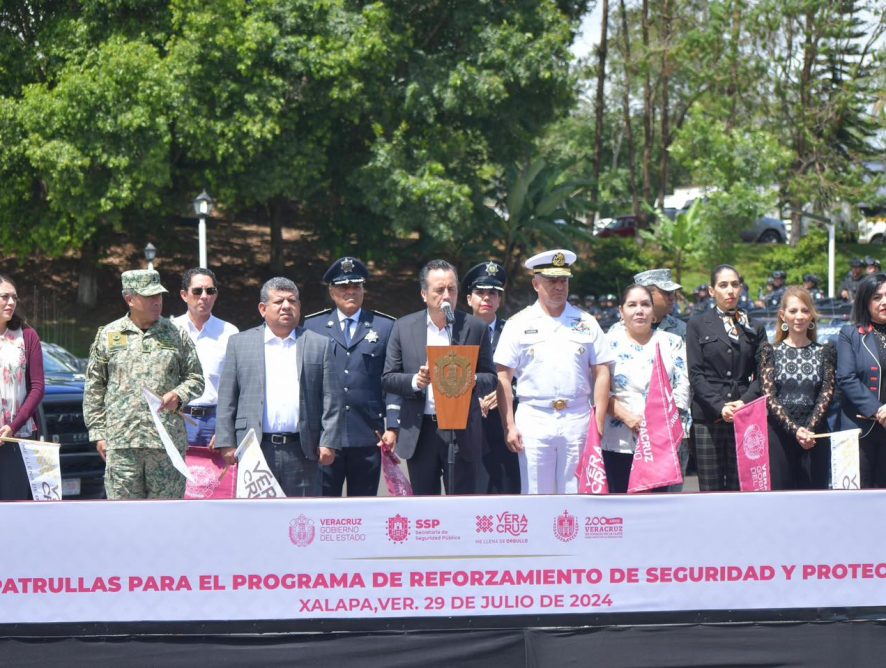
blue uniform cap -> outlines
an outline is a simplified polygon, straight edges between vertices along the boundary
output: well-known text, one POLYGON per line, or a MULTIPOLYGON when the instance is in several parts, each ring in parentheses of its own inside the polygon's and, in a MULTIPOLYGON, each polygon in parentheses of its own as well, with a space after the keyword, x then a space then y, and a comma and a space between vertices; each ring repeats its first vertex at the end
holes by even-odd
POLYGON ((363 283, 368 277, 368 268, 358 259, 350 256, 346 256, 335 261, 330 267, 323 276, 323 281, 328 284, 333 285, 342 285, 352 283, 363 283))

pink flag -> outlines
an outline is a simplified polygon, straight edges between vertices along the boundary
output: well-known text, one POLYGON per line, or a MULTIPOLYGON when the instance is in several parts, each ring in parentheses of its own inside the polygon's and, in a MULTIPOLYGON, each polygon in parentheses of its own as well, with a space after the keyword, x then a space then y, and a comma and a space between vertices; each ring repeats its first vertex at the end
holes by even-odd
POLYGON ((193 480, 186 483, 185 499, 228 499, 235 498, 237 475, 237 465, 228 466, 218 451, 207 447, 195 446, 189 446, 186 452, 186 463, 191 472, 193 480))
POLYGON ((766 398, 765 394, 734 412, 734 424, 737 464, 741 491, 770 491, 771 485, 766 398))
POLYGON ((395 454, 386 448, 381 448, 382 470, 384 478, 388 491, 391 496, 413 496, 413 491, 410 482, 398 465, 400 460, 395 454))
POLYGON ((595 407, 592 406, 585 444, 579 464, 576 471, 576 476, 578 480, 578 492, 582 494, 609 494, 607 479, 602 456, 602 447, 595 416, 595 407))
POLYGON ((679 458, 679 448, 684 434, 669 378, 662 360, 659 344, 656 342, 656 350, 645 408, 644 419, 640 426, 629 479, 628 493, 634 493, 681 483, 683 479, 679 458))

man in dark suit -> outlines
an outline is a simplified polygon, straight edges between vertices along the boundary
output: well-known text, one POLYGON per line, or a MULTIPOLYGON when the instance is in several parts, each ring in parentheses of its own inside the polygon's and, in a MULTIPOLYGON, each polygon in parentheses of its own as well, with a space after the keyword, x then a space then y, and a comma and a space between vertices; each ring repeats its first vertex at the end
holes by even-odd
MULTIPOLYGON (((481 408, 485 445, 482 460, 483 465, 479 472, 479 491, 488 494, 519 494, 521 486, 518 456, 507 448, 503 428, 497 407, 497 394, 494 390, 488 395, 479 399, 481 408)), ((467 303, 474 315, 486 325, 493 354, 506 320, 497 317, 507 279, 507 273, 502 265, 491 260, 472 267, 467 273, 463 281, 463 291, 466 295, 467 303)))
POLYGON ((298 327, 300 308, 298 289, 290 279, 275 277, 262 286, 259 310, 266 324, 232 336, 228 344, 225 364, 220 383, 217 413, 217 446, 228 459, 249 429, 254 429, 268 464, 287 496, 320 496, 322 488, 318 464, 331 465, 340 446, 338 413, 340 409, 334 390, 334 379, 330 346, 326 338, 298 327))
POLYGON ((422 297, 428 308, 403 317, 395 323, 388 346, 383 378, 384 391, 400 395, 402 399, 397 453, 406 459, 413 490, 417 495, 436 495, 440 493, 440 477, 444 477, 447 494, 471 494, 477 492, 477 468, 481 460, 483 439, 481 408, 478 397, 486 396, 496 388, 496 378, 492 362, 490 341, 485 325, 477 319, 461 312, 454 312, 454 321, 448 327, 445 312, 457 303, 458 281, 455 267, 443 260, 433 260, 422 268, 419 277, 422 297), (455 431, 457 450, 452 468, 453 484, 449 484, 449 431, 437 429, 435 404, 428 365, 427 346, 450 345, 450 338, 452 345, 480 345, 467 429, 455 431))
POLYGON ((337 393, 344 405, 340 415, 341 449, 332 465, 321 467, 324 496, 341 497, 344 481, 347 481, 347 496, 375 496, 378 489, 381 465, 380 445, 392 450, 396 446, 399 414, 399 396, 393 395, 386 403, 381 381, 387 345, 394 321, 390 316, 362 308, 364 299, 364 283, 368 276, 367 267, 357 258, 344 257, 337 260, 327 271, 323 278, 335 307, 307 316, 304 324, 305 328, 329 338, 337 393))

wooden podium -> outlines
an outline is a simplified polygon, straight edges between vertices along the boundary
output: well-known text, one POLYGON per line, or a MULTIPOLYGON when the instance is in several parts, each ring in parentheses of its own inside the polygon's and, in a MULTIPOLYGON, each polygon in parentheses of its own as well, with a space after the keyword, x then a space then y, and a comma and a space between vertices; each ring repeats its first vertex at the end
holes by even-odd
POLYGON ((427 346, 427 357, 436 408, 437 420, 439 429, 462 430, 466 428, 470 410, 472 391, 475 385, 475 373, 479 352, 479 346, 475 345, 465 346, 427 346))

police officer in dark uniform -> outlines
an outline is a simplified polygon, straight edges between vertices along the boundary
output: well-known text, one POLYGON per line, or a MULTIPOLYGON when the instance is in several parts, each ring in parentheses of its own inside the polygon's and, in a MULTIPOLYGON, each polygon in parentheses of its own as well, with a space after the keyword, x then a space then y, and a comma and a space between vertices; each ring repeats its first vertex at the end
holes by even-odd
POLYGON ((381 383, 387 345, 395 319, 382 313, 362 308, 364 297, 364 283, 369 274, 366 266, 356 257, 344 257, 337 260, 324 275, 334 307, 306 316, 304 328, 329 337, 333 341, 332 355, 338 394, 343 404, 340 414, 344 423, 340 429, 343 440, 339 453, 332 465, 320 467, 323 475, 323 496, 342 496, 343 483, 347 481, 347 496, 376 496, 379 484, 381 463, 379 446, 380 438, 386 448, 393 449, 396 444, 399 425, 399 397, 390 394, 386 400, 381 383))
MULTIPOLYGON (((503 428, 497 406, 496 395, 493 391, 488 397, 480 397, 485 439, 482 470, 478 471, 478 492, 489 494, 520 494, 520 484, 519 457, 507 448, 503 428)), ((487 325, 493 353, 497 345, 505 320, 497 317, 497 312, 500 307, 507 278, 506 271, 502 265, 491 260, 475 266, 468 271, 463 280, 462 291, 473 314, 487 325)))
POLYGON ((773 282, 773 291, 764 297, 765 308, 779 308, 782 298, 786 288, 785 282, 787 277, 787 273, 781 270, 777 270, 770 275, 773 282))

